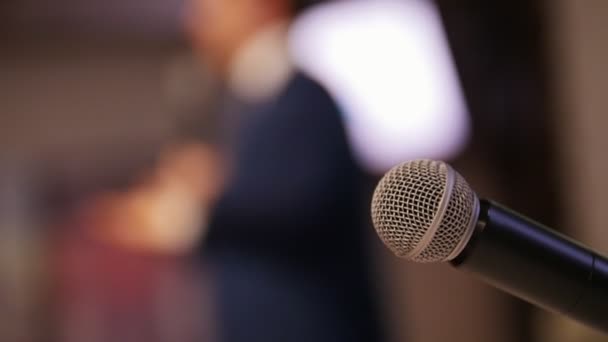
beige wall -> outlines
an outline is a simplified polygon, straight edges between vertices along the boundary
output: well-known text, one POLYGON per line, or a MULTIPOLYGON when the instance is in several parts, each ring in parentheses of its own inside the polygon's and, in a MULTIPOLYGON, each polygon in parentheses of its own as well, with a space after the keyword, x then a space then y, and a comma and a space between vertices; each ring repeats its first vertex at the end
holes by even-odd
POLYGON ((31 43, 2 53, 0 68, 0 123, 0 159, 12 156, 37 160, 44 159, 59 161, 68 161, 78 168, 100 166, 104 160, 109 162, 133 155, 169 136, 174 128, 174 117, 167 105, 165 93, 165 72, 175 50, 166 47, 117 45, 90 47, 73 44, 48 44, 44 46, 31 43))
MULTIPOLYGON (((551 25, 549 55, 553 63, 554 85, 554 96, 558 117, 556 129, 558 140, 557 147, 560 154, 560 174, 564 204, 563 225, 569 234, 603 253, 608 254, 608 20, 608 0, 560 0, 546 1, 551 25)), ((543 324, 539 332, 542 340, 555 342, 564 341, 608 341, 608 337, 601 335, 562 317, 546 315, 542 320, 543 324)))
POLYGON ((558 148, 561 152, 561 176, 566 210, 567 228, 569 232, 595 248, 608 254, 608 20, 608 1, 600 0, 561 0, 550 3, 548 10, 552 15, 552 36, 551 55, 554 62, 554 73, 556 77, 554 97, 559 115, 558 134, 560 138, 558 148))

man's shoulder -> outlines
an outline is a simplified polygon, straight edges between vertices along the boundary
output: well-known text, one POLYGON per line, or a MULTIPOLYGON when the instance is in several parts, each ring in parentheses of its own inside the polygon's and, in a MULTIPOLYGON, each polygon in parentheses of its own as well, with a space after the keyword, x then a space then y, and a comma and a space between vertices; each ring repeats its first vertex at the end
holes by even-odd
POLYGON ((303 108, 309 108, 322 109, 326 111, 337 111, 337 107, 335 102, 327 90, 319 83, 313 79, 301 72, 296 72, 279 98, 279 104, 291 106, 306 106, 303 108))

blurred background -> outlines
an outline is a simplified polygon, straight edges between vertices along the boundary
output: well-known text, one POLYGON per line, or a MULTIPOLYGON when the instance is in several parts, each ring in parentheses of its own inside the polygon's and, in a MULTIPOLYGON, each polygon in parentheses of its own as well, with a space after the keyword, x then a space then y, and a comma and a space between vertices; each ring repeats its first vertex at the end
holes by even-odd
MULTIPOLYGON (((196 251, 205 248, 206 222, 211 214, 202 203, 212 201, 228 172, 222 167, 230 158, 219 147, 227 91, 199 51, 193 51, 184 23, 190 9, 180 0, 54 0, 2 0, 0 8, 0 192, 0 341, 214 341, 213 276, 196 251)), ((608 160, 603 149, 608 145, 608 98, 603 92, 608 86, 607 2, 600 0, 516 1, 344 0, 326 1, 308 9, 296 19, 288 39, 295 63, 326 88, 346 114, 348 138, 358 160, 375 178, 396 162, 416 157, 439 157, 451 160, 480 195, 495 199, 608 254, 608 209, 608 160), (432 91, 407 98, 432 76, 432 91)), ((591 330, 554 315, 538 311, 444 265, 414 265, 394 258, 370 235, 382 322, 391 341, 608 341, 591 330)))

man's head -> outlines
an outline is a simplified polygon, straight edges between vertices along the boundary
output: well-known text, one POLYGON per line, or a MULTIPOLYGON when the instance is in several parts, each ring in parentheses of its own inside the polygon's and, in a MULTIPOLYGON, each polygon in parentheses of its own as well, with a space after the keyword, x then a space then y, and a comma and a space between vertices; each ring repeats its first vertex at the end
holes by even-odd
POLYGON ((302 10, 317 0, 190 0, 186 15, 186 25, 196 50, 220 70, 225 70, 234 54, 245 41, 258 31, 274 23, 289 21, 302 10))

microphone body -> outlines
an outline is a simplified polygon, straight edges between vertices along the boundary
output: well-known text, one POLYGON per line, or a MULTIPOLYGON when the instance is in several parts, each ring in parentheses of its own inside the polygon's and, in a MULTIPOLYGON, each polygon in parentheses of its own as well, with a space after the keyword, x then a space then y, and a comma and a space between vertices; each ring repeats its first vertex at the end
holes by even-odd
POLYGON ((485 200, 480 200, 479 216, 472 236, 467 245, 457 257, 450 261, 453 266, 475 274, 491 284, 515 296, 554 312, 560 313, 600 330, 608 333, 608 259, 567 237, 495 203, 485 200))

